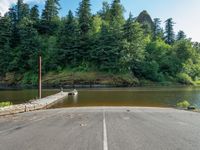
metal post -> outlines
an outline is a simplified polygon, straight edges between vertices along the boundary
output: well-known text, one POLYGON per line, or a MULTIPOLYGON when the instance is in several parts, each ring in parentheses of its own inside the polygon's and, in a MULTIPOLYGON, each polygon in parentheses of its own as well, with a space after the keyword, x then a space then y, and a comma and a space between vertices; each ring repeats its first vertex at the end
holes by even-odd
POLYGON ((41 71, 42 67, 42 59, 41 54, 39 54, 38 61, 38 98, 41 99, 42 95, 42 69, 41 71))

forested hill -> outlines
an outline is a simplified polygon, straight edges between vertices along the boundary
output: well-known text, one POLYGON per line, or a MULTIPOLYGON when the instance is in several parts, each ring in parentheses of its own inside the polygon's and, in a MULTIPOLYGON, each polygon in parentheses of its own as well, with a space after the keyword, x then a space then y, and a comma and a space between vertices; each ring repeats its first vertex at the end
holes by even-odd
POLYGON ((161 28, 161 20, 158 18, 152 19, 146 10, 137 16, 130 13, 129 18, 124 18, 124 9, 119 0, 113 0, 111 4, 103 1, 102 9, 92 15, 90 0, 82 0, 77 9, 76 13, 69 11, 66 17, 60 18, 58 14, 60 9, 59 0, 47 0, 41 14, 37 5, 31 7, 22 0, 18 0, 16 5, 9 9, 7 13, 0 17, 0 77, 1 83, 8 83, 13 84, 15 83, 36 84, 37 78, 37 61, 38 53, 41 52, 43 59, 43 77, 44 83, 67 84, 72 82, 79 83, 122 84, 132 85, 138 84, 142 81, 162 82, 166 81, 171 82, 177 82, 189 84, 194 84, 200 78, 200 43, 194 43, 181 31, 176 35, 173 29, 174 22, 171 17, 165 21, 165 28, 161 28))

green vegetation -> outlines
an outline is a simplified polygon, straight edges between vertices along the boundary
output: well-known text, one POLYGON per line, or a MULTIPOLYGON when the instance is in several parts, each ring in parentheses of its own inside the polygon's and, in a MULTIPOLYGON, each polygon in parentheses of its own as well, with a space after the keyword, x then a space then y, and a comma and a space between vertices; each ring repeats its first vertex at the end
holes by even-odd
POLYGON ((193 43, 185 34, 181 29, 176 36, 173 28, 174 22, 172 18, 166 19, 164 30, 161 26, 161 20, 158 18, 152 19, 147 11, 143 11, 138 16, 134 16, 130 13, 128 18, 124 18, 124 9, 119 0, 113 0, 111 4, 104 2, 101 10, 94 14, 91 13, 91 9, 90 0, 82 0, 75 14, 71 11, 64 17, 60 18, 58 14, 60 7, 59 0, 46 0, 45 6, 40 17, 40 13, 36 5, 30 8, 23 0, 18 0, 17 5, 12 7, 4 16, 0 16, 0 76, 1 82, 12 84, 16 83, 37 85, 37 60, 38 54, 42 54, 43 60, 43 74, 45 83, 54 83, 59 84, 59 82, 66 84, 73 78, 72 82, 79 83, 99 83, 116 84, 138 85, 143 82, 173 83, 178 82, 182 84, 193 84, 198 83, 200 76, 200 43, 193 43))
POLYGON ((177 75, 177 78, 180 83, 191 85, 190 84, 192 85, 195 84, 192 80, 192 78, 188 75, 184 73, 181 73, 177 75))
POLYGON ((137 78, 133 78, 130 74, 118 74, 103 72, 86 71, 82 71, 66 69, 66 70, 58 72, 50 72, 46 74, 43 78, 43 83, 47 85, 55 85, 66 84, 70 85, 77 84, 83 84, 92 85, 97 84, 106 85, 127 86, 135 86, 139 85, 139 82, 137 78))
POLYGON ((178 103, 177 102, 177 107, 182 108, 187 108, 191 105, 190 104, 188 101, 184 100, 185 101, 182 101, 178 103))
POLYGON ((4 107, 13 105, 11 102, 7 101, 5 102, 0 102, 0 107, 4 107))

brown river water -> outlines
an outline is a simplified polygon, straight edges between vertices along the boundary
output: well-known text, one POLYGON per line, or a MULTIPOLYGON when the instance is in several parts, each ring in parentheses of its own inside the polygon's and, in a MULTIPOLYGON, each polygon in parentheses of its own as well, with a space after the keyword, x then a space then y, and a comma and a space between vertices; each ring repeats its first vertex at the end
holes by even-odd
MULTIPOLYGON (((138 88, 115 88, 93 89, 78 89, 78 96, 70 96, 62 101, 54 105, 52 108, 73 107, 98 106, 132 106, 155 107, 175 107, 176 103, 183 100, 187 100, 193 105, 200 108, 200 87, 142 87, 138 88)), ((5 101, 10 101, 14 104, 18 104, 26 102, 31 99, 37 98, 37 90, 0 90, 0 102, 5 101)), ((43 97, 57 93, 60 90, 54 89, 42 90, 43 97)))

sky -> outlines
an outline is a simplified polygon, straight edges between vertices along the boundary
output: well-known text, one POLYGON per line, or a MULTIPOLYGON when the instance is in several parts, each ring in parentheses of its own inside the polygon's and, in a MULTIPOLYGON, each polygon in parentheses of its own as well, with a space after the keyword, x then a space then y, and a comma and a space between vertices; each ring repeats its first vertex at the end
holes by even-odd
MULTIPOLYGON (((168 18, 173 18, 175 24, 174 28, 177 33, 180 29, 184 31, 188 37, 192 38, 193 41, 197 41, 200 42, 200 0, 120 0, 123 5, 126 11, 125 13, 125 17, 128 17, 129 12, 133 12, 132 13, 136 18, 141 11, 146 10, 148 11, 152 18, 160 18, 163 22, 168 18)), ((70 8, 74 13, 77 9, 81 0, 60 0, 61 5, 60 16, 65 16, 67 13, 70 8)), ((10 6, 14 4, 18 0, 0 0, 0 10, 1 14, 3 14, 7 11, 10 6)), ((91 1, 91 8, 93 13, 95 13, 101 9, 103 1, 106 1, 110 3, 114 0, 92 0, 91 1)), ((23 0, 31 5, 38 4, 41 11, 42 10, 44 6, 45 0, 23 0)))

